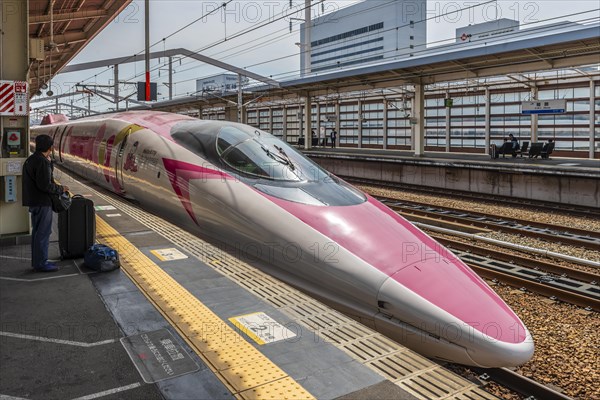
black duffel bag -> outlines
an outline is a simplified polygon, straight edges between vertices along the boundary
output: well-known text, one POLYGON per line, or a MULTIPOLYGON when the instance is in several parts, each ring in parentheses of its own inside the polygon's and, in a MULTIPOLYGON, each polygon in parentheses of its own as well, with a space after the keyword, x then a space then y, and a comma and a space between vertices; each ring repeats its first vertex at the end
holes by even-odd
POLYGON ((103 244, 95 244, 86 251, 84 258, 84 265, 93 270, 101 272, 107 272, 115 270, 120 267, 119 256, 117 251, 103 244))
POLYGON ((68 210, 72 203, 72 199, 69 192, 64 192, 59 195, 54 194, 50 195, 52 203, 52 210, 57 213, 63 212, 68 210))

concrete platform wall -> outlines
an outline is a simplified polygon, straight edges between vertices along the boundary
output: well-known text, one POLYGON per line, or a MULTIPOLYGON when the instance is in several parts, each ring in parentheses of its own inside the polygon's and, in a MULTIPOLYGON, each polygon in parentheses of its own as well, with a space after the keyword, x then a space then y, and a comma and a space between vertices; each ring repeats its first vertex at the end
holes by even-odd
POLYGON ((600 207, 600 179, 591 175, 581 174, 577 175, 555 171, 537 171, 533 168, 517 169, 502 168, 496 169, 475 164, 458 165, 440 162, 420 161, 384 161, 313 157, 313 160, 336 175, 343 177, 352 177, 456 190, 534 200, 548 201, 572 205, 591 207, 600 207))

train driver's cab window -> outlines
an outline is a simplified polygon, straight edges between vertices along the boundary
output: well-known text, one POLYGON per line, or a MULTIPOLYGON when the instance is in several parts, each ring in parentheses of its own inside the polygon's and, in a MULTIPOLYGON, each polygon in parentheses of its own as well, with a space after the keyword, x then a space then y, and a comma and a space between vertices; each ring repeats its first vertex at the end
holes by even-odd
POLYGON ((249 128, 245 130, 232 126, 226 126, 221 129, 216 143, 218 155, 225 164, 238 172, 255 177, 275 180, 292 181, 298 181, 302 180, 296 171, 294 165, 282 148, 268 143, 271 136, 265 132, 249 128))

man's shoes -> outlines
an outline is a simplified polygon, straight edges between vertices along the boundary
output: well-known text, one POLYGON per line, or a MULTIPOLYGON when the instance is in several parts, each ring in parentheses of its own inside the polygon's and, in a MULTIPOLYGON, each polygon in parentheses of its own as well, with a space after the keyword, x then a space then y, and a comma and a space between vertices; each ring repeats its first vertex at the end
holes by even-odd
POLYGON ((58 267, 55 263, 50 262, 46 262, 43 266, 34 268, 35 271, 40 272, 53 272, 58 271, 59 268, 58 267))

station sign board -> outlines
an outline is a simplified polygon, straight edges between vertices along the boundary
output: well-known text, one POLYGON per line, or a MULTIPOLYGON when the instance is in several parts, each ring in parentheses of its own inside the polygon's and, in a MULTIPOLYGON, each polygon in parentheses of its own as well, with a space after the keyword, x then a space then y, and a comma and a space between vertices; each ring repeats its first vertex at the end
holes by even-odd
POLYGON ((565 113, 566 109, 566 100, 562 99, 556 100, 530 101, 522 101, 521 108, 521 113, 529 115, 534 114, 550 114, 565 113))
POLYGON ((0 80, 0 116, 28 116, 28 83, 24 81, 10 81, 0 80))

